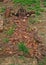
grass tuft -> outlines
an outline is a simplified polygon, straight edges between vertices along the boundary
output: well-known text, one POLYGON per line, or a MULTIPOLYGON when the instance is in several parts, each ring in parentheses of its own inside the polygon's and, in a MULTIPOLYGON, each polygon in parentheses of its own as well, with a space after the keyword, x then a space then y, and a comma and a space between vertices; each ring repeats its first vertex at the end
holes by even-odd
POLYGON ((6 34, 10 36, 13 34, 16 27, 16 24, 15 24, 11 27, 10 28, 10 29, 6 31, 6 34))
POLYGON ((10 36, 12 35, 14 31, 13 28, 11 28, 7 31, 7 35, 11 35, 10 36))
POLYGON ((16 4, 19 4, 20 2, 21 6, 25 6, 23 7, 27 6, 27 10, 29 11, 30 10, 35 10, 36 11, 36 15, 39 15, 41 10, 42 11, 44 10, 40 8, 42 8, 40 5, 41 1, 40 3, 40 0, 14 0, 12 1, 16 4))
POLYGON ((26 47, 24 42, 20 42, 18 45, 19 50, 23 52, 24 53, 28 53, 28 48, 26 47))
POLYGON ((1 7, 0 9, 0 13, 1 13, 5 12, 6 8, 5 7, 1 7))
POLYGON ((9 41, 9 39, 8 38, 4 38, 3 41, 4 43, 8 43, 9 41))

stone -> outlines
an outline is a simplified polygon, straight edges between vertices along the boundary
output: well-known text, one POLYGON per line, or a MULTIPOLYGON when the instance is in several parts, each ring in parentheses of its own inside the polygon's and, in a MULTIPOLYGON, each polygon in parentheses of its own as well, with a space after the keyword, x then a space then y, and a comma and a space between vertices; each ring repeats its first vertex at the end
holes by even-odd
POLYGON ((24 22, 27 20, 23 19, 24 22))

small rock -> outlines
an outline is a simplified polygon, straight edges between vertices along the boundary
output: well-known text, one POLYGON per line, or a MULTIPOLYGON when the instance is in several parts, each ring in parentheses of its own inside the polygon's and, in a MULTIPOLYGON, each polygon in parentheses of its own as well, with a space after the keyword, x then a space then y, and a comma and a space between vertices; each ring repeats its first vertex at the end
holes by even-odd
POLYGON ((23 19, 24 22, 27 20, 23 19))
POLYGON ((14 52, 10 51, 9 54, 12 54, 14 52))
POLYGON ((28 17, 31 15, 27 14, 27 18, 28 17))

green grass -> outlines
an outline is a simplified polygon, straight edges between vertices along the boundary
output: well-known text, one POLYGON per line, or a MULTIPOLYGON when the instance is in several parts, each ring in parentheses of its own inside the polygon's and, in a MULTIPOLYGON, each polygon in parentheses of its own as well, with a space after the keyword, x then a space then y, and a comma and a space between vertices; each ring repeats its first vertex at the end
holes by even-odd
POLYGON ((43 0, 43 4, 45 8, 46 6, 46 0, 43 0))
POLYGON ((6 31, 6 34, 10 36, 13 34, 16 27, 16 24, 14 24, 10 29, 6 31))
POLYGON ((11 28, 7 31, 7 35, 11 35, 10 36, 12 35, 14 31, 13 28, 11 28))
POLYGON ((44 6, 45 8, 46 6, 46 2, 43 2, 44 6))
POLYGON ((28 48, 26 47, 24 42, 20 42, 18 45, 18 49, 24 53, 27 54, 28 52, 28 48))
POLYGON ((25 6, 26 5, 37 4, 35 3, 40 4, 40 0, 13 0, 14 3, 17 4, 15 3, 20 3, 20 4, 25 6))
POLYGON ((5 7, 1 7, 0 9, 0 13, 5 12, 6 8, 5 7))
POLYGON ((36 12, 36 15, 40 15, 41 10, 43 13, 43 9, 40 5, 41 1, 40 3, 40 0, 13 0, 13 1, 16 5, 20 3, 20 5, 25 7, 26 5, 27 7, 27 9, 28 11, 33 10, 36 12))
POLYGON ((9 41, 9 39, 8 38, 4 38, 3 41, 4 43, 8 43, 9 41))

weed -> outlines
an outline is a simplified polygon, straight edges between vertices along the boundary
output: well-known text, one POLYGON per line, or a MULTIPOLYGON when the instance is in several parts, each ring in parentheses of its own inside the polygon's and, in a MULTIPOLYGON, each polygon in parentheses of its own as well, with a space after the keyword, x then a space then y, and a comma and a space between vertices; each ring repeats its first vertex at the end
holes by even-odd
POLYGON ((46 0, 43 0, 43 4, 45 8, 46 6, 46 0))
POLYGON ((6 33, 7 35, 11 36, 13 34, 16 27, 15 23, 6 33))
POLYGON ((9 39, 8 38, 4 38, 3 41, 4 43, 8 43, 9 41, 9 39))
POLYGON ((45 8, 46 6, 46 2, 43 2, 44 6, 45 8))
POLYGON ((6 8, 5 7, 1 7, 0 10, 0 12, 5 12, 6 8))
POLYGON ((35 13, 36 15, 40 15, 40 11, 36 11, 35 13))
POLYGON ((28 53, 28 49, 25 45, 24 42, 20 42, 18 45, 19 50, 23 52, 24 53, 28 53))
POLYGON ((7 31, 7 35, 11 35, 10 36, 12 35, 14 31, 13 28, 11 28, 7 31))
POLYGON ((43 12, 44 12, 44 8, 40 8, 40 11, 43 12))

